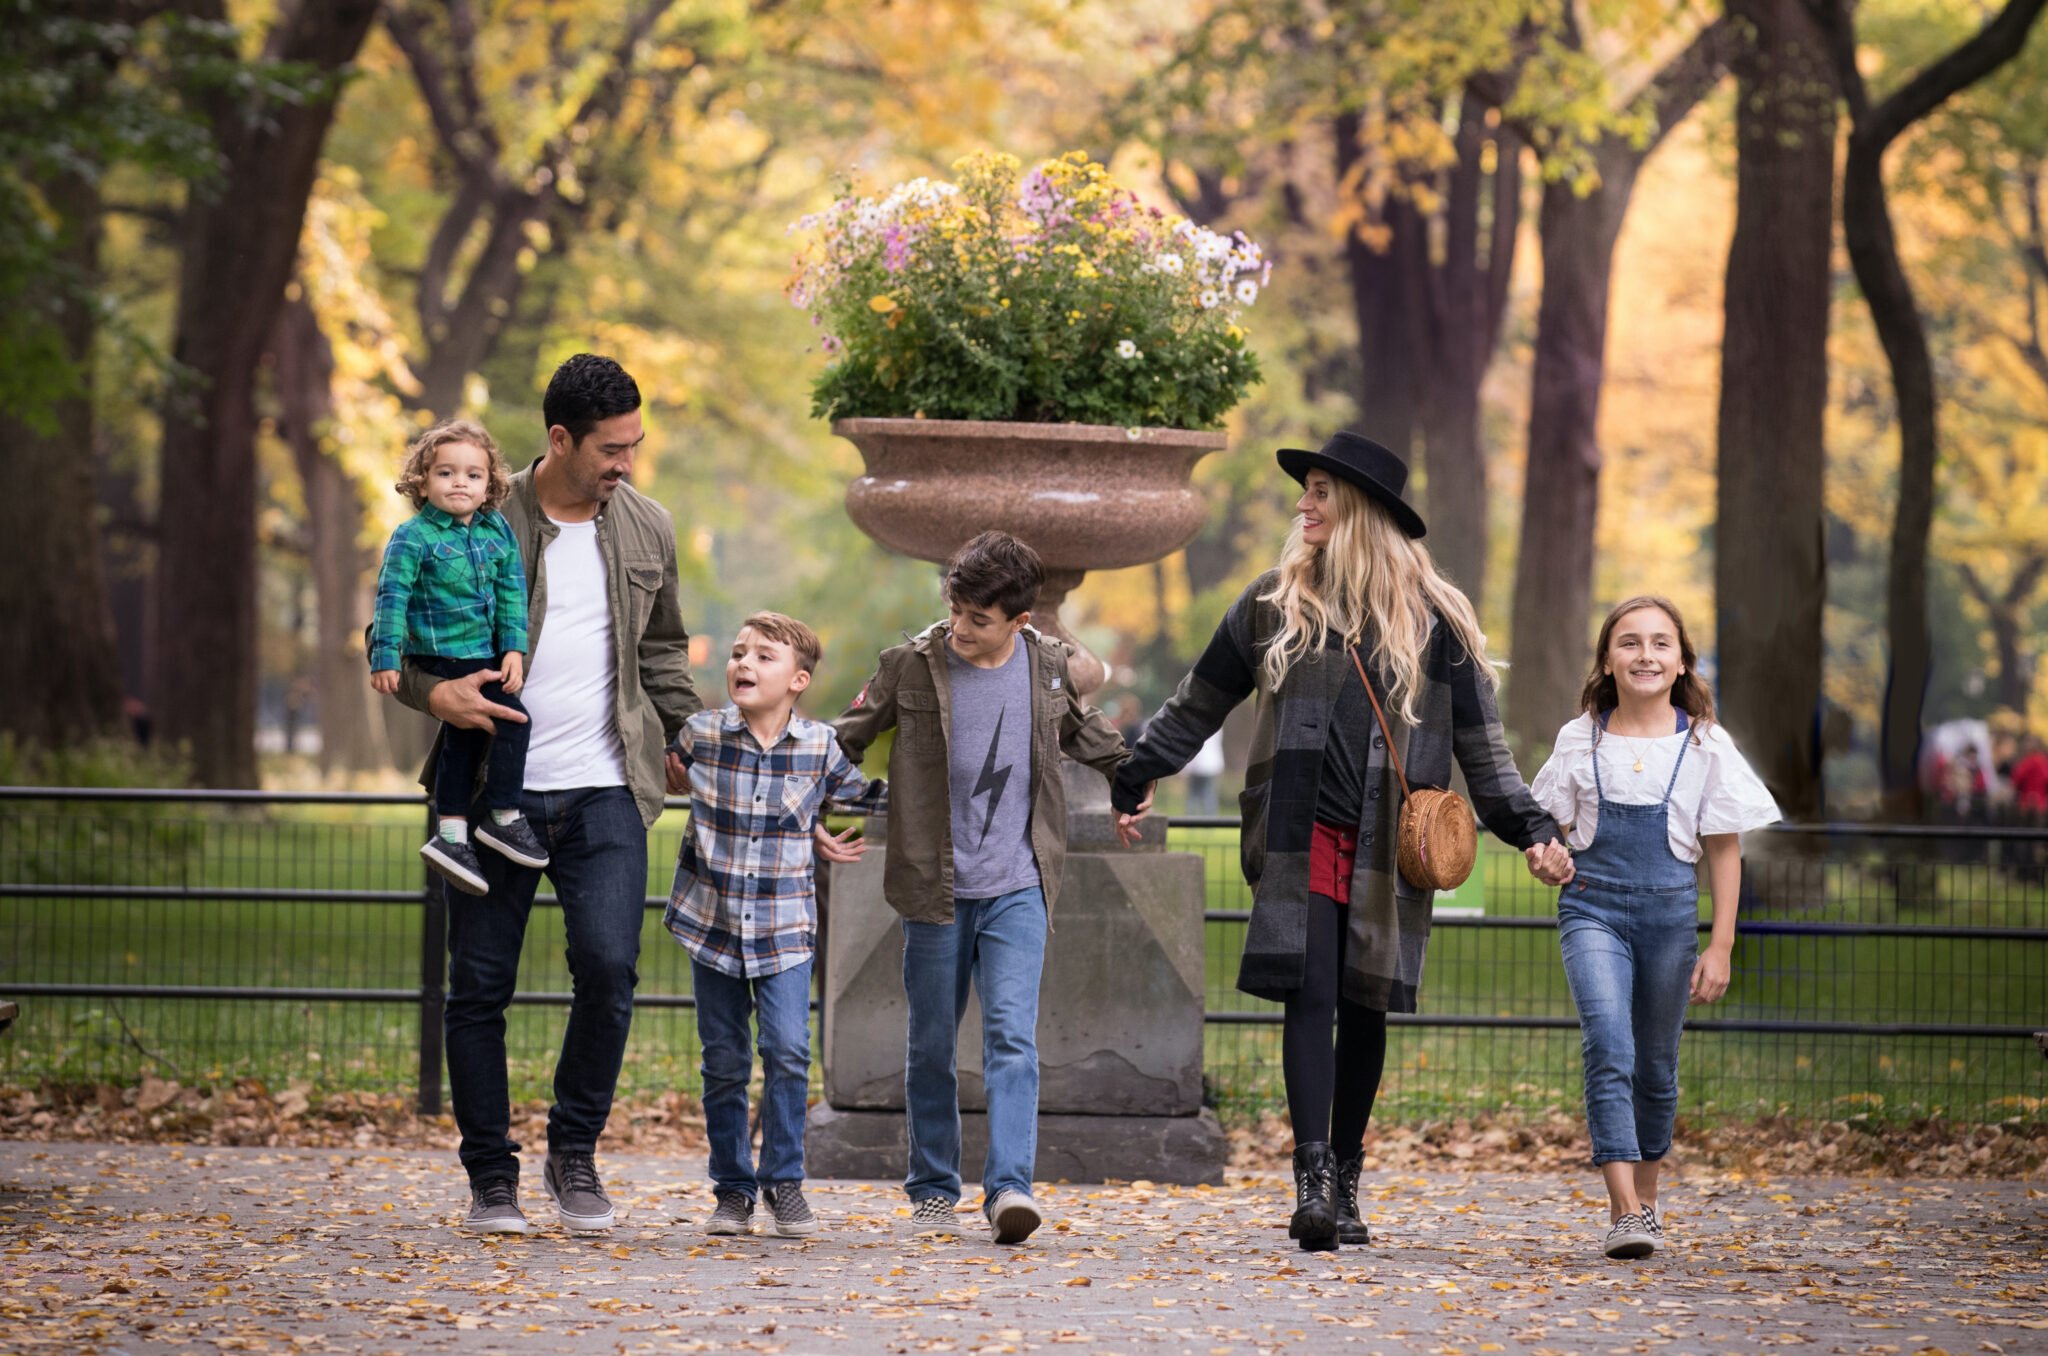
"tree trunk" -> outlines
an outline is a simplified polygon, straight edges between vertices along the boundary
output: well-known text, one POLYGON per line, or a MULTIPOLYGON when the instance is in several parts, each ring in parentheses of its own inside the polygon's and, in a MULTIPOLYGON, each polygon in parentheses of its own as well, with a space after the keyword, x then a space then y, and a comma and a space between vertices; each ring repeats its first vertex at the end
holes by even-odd
MULTIPOLYGON (((119 730, 123 696, 99 539, 93 459, 94 425, 92 391, 95 321, 91 305, 62 289, 32 284, 28 302, 55 312, 66 361, 79 372, 80 389, 54 406, 52 427, 42 431, 0 412, 0 446, 7 447, 11 492, 0 496, 0 540, 7 543, 10 564, 0 574, 0 663, 0 729, 48 748, 119 730)), ((81 278, 97 278, 101 229, 99 193, 91 180, 72 173, 42 186, 59 217, 59 261, 81 278)))
POLYGON ((368 618, 364 581, 370 566, 360 542, 364 513, 357 487, 325 445, 322 431, 332 418, 332 350, 308 301, 301 295, 284 303, 273 338, 274 377, 279 407, 278 433, 292 449, 305 501, 309 570, 315 590, 315 641, 312 676, 321 738, 321 771, 372 771, 389 766, 378 707, 370 690, 362 637, 368 618))
MULTIPOLYGON (((229 93, 218 96, 211 114, 225 169, 217 189, 188 203, 181 227, 173 358, 196 377, 197 389, 171 406, 164 421, 158 574, 156 720, 167 741, 189 745, 195 778, 211 786, 256 786, 254 743, 257 673, 255 383, 298 248, 305 208, 335 104, 333 94, 252 108, 229 93)), ((265 55, 336 76, 355 57, 376 12, 376 0, 333 0, 286 9, 265 55)))
POLYGON ((1727 267, 1719 413, 1715 571, 1717 672, 1720 713, 1790 821, 1808 821, 1821 817, 1820 726, 1825 582, 1823 478, 1837 92, 1824 34, 1803 0, 1730 0, 1728 10, 1749 32, 1737 51, 1737 211, 1727 267))
MULTIPOLYGON (((1360 373, 1357 430, 1393 450, 1412 465, 1419 422, 1426 329, 1423 316, 1424 288, 1428 268, 1427 223, 1407 199, 1395 196, 1386 203, 1384 224, 1390 236, 1384 248, 1376 249, 1355 229, 1347 232, 1345 244, 1353 308, 1359 336, 1360 373)), ((1355 190, 1360 159, 1360 115, 1346 112, 1335 119, 1333 130, 1340 191, 1355 190)))
POLYGON ((1543 278, 1533 369, 1523 522, 1512 613, 1512 655, 1506 717, 1518 754, 1551 746, 1559 725, 1574 712, 1588 663, 1600 452, 1597 435, 1612 258, 1641 157, 1624 143, 1610 138, 1597 149, 1600 186, 1582 197, 1563 181, 1545 185, 1539 217, 1543 278))
POLYGON ((1899 257, 1883 179, 1882 156, 1899 135, 1954 95, 2017 56, 2047 0, 2011 0, 1972 38, 1915 74, 1880 104, 1872 106, 1857 62, 1853 17, 1845 0, 1834 0, 1825 13, 1836 74, 1848 99, 1853 123, 1845 161, 1842 210, 1845 244, 1892 372, 1901 440, 1901 461, 1887 589, 1888 668, 1880 737, 1880 778, 1886 815, 1907 820, 1920 818, 1922 798, 1917 776, 1924 695, 1933 670, 1927 575, 1928 545, 1936 496, 1935 471, 1939 446, 1933 365, 1917 304, 1899 257))
POLYGON ((1431 552, 1439 568, 1464 591, 1477 611, 1483 604, 1489 536, 1486 452, 1483 443, 1481 390, 1499 331, 1493 298, 1505 295, 1506 276, 1512 270, 1514 233, 1519 220, 1519 174, 1516 143, 1510 133, 1486 127, 1487 105, 1469 91, 1463 98, 1457 137, 1458 156, 1446 197, 1443 258, 1428 270, 1429 370, 1423 383, 1422 424, 1427 476, 1426 511, 1431 552), (1495 166, 1490 176, 1484 166, 1491 148, 1495 166))

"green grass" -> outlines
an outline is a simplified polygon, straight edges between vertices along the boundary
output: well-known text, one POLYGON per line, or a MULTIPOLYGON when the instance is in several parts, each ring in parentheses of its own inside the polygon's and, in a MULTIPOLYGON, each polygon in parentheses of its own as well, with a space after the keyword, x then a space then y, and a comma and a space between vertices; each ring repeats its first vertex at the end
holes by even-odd
MULTIPOLYGON (((403 892, 398 903, 0 898, 0 982, 56 982, 418 989, 422 815, 411 807, 277 808, 270 811, 28 805, 0 820, 0 881, 403 892)), ((131 1081, 147 1069, 195 1082, 255 1076, 274 1086, 299 1078, 323 1087, 409 1090, 417 1086, 418 1003, 39 997, 0 1046, 0 1080, 131 1081)), ((2048 1079, 2030 1040, 1695 1032, 1686 1038, 1682 1079, 1686 1115, 1944 1114, 1959 1119, 2041 1118, 2048 1079)), ((1802 1021, 2042 1025, 2048 1013, 2048 943, 1977 939, 1747 936, 1738 945, 1734 988, 1706 1017, 1802 1021)), ((1842 923, 2048 927, 2048 891, 2006 867, 1899 867, 1875 860, 1756 864, 1750 882, 1773 902, 1750 907, 1750 918, 1842 923)), ((1579 1098, 1577 1031, 1396 1026, 1381 1104, 1384 1114, 1415 1118, 1483 1108, 1573 1106, 1579 1098)), ((1442 922, 1433 936, 1423 990, 1425 1014, 1569 1017, 1571 1006, 1551 929, 1483 929, 1442 922)), ((1279 1100, 1278 1027, 1211 1024, 1205 1036, 1211 1093, 1229 1110, 1259 1107, 1279 1100)), ((697 1087, 697 1046, 689 1010, 642 1006, 621 1083, 628 1092, 697 1087)), ((1494 845, 1453 904, 1498 917, 1549 918, 1553 898, 1527 877, 1516 854, 1494 845)), ((559 1006, 517 1005, 507 1017, 515 1094, 544 1096, 565 1014, 559 1006)), ((1233 830, 1176 830, 1175 847, 1203 854, 1209 909, 1248 909, 1233 830)), ((1211 1011, 1274 1011, 1234 989, 1243 923, 1208 924, 1207 1002, 1211 1011)), ((535 908, 520 977, 522 991, 568 991, 559 911, 535 908)), ((649 911, 642 936, 641 994, 688 994, 688 961, 649 911)), ((665 893, 684 816, 670 812, 650 837, 648 893, 665 893)))

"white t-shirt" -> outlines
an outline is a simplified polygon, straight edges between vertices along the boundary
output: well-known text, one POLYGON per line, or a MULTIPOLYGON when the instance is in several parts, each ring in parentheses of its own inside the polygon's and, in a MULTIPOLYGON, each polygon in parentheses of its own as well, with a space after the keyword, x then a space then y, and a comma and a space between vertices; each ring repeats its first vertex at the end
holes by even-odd
POLYGON ((1702 835, 1740 833, 1775 822, 1783 817, 1770 794, 1719 723, 1709 724, 1699 744, 1692 744, 1693 730, 1648 739, 1605 733, 1594 748, 1596 721, 1583 714, 1560 729, 1554 749, 1530 788, 1536 801, 1562 825, 1569 825, 1568 844, 1574 851, 1591 846, 1597 830, 1599 796, 1592 763, 1596 756, 1607 800, 1622 804, 1657 804, 1672 784, 1667 834, 1672 853, 1681 861, 1697 862, 1702 855, 1702 835), (1684 761, 1674 786, 1671 773, 1683 745, 1684 761), (1633 770, 1639 758, 1643 771, 1633 770))
POLYGON ((532 730, 523 781, 529 791, 626 785, 624 751, 616 720, 617 662, 606 567, 595 521, 563 523, 551 519, 559 534, 545 547, 540 573, 545 577, 547 602, 540 634, 541 649, 530 655, 525 686, 519 695, 531 717, 532 730))

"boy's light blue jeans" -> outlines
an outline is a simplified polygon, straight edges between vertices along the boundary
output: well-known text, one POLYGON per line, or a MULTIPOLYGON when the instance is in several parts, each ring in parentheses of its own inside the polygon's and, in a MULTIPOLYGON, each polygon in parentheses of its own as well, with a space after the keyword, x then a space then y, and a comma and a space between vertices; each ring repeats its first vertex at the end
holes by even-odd
POLYGON ((738 1192, 756 1200, 765 1185, 802 1181, 810 1051, 809 996, 813 962, 809 959, 771 976, 747 978, 733 976, 691 960, 702 1059, 703 1101, 709 1150, 709 1173, 716 1193, 738 1192), (753 1064, 748 1031, 750 1015, 756 1018, 764 1081, 761 1108, 762 1143, 757 1165, 751 1151, 747 1097, 753 1064))
POLYGON ((1581 1019, 1585 1093, 1594 1164, 1661 1160, 1670 1148, 1677 1102, 1679 1044, 1698 947, 1698 893, 1694 884, 1662 888, 1620 886, 1580 876, 1563 890, 1559 903, 1560 948, 1571 991, 1581 1019))
POLYGON ((909 1153, 905 1188, 912 1201, 939 1195, 957 1204, 961 1196, 960 1153, 961 1131, 956 1060, 957 1038, 971 983, 980 1000, 989 1142, 983 1173, 984 1209, 1005 1188, 1030 1192, 1035 1163, 1039 1075, 1036 1028, 1048 923, 1043 892, 1036 886, 992 898, 956 900, 953 924, 904 922, 903 976, 908 1003, 906 1089, 909 1153))

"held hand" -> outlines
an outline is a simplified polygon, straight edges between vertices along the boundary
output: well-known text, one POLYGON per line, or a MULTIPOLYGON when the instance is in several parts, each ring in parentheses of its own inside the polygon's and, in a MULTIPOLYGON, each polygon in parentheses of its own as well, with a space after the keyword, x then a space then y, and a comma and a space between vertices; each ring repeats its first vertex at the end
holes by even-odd
POLYGON ((501 665, 501 685, 506 694, 517 694, 523 686, 523 655, 519 652, 514 651, 504 654, 501 665))
POLYGON ((1725 994, 1730 982, 1731 962, 1728 953, 1710 946, 1698 959, 1692 973, 1690 997, 1693 1001, 1705 1004, 1714 1003, 1725 994))
POLYGON ((380 670, 372 673, 370 679, 373 690, 382 695, 390 696, 396 694, 400 676, 399 670, 380 670))
POLYGON ((502 677, 499 670, 481 670, 463 677, 441 681, 430 690, 428 701, 430 714, 443 722, 457 727, 495 731, 497 720, 524 724, 528 718, 518 711, 483 697, 480 690, 483 685, 502 677))
POLYGON ((865 852, 867 844, 864 838, 853 838, 860 830, 860 826, 850 827, 838 836, 833 836, 821 822, 813 828, 817 855, 827 861, 843 864, 856 863, 865 852))
POLYGON ((688 771, 681 757, 672 750, 665 754, 665 775, 667 792, 671 795, 678 795, 689 788, 689 776, 688 771))
POLYGON ((1148 783, 1144 798, 1134 813, 1114 813, 1115 831, 1121 845, 1127 848, 1135 845, 1142 840, 1142 831, 1139 827, 1140 822, 1148 817, 1153 805, 1156 782, 1148 783))
POLYGON ((1542 883, 1555 887, 1567 884, 1575 874, 1575 867, 1568 851, 1562 843, 1552 840, 1546 843, 1534 845, 1524 851, 1529 872, 1542 883))

